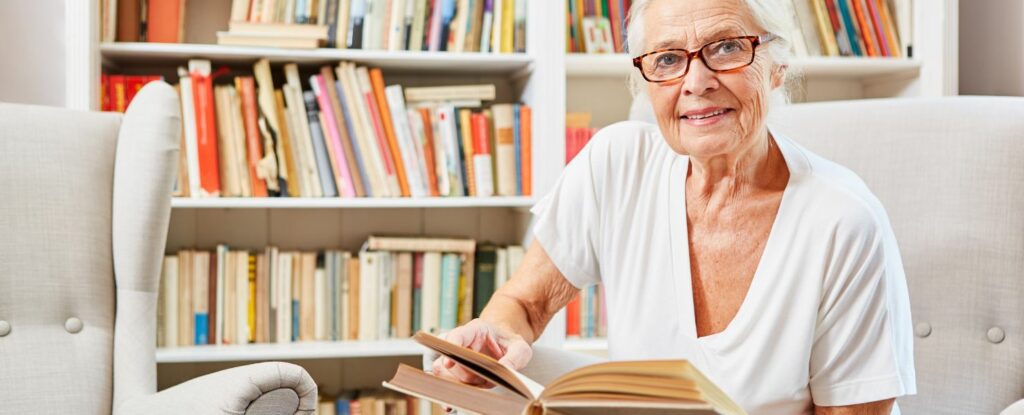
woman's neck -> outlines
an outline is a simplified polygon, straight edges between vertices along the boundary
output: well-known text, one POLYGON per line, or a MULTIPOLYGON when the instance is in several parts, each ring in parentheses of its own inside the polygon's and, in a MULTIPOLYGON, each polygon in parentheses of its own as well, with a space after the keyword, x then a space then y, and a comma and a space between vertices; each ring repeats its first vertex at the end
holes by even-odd
POLYGON ((699 158, 690 156, 690 170, 687 177, 688 200, 703 200, 710 204, 711 200, 725 202, 726 200, 767 191, 783 190, 788 180, 788 173, 783 155, 772 138, 766 130, 761 137, 751 140, 751 144, 737 153, 719 155, 708 158, 699 158))

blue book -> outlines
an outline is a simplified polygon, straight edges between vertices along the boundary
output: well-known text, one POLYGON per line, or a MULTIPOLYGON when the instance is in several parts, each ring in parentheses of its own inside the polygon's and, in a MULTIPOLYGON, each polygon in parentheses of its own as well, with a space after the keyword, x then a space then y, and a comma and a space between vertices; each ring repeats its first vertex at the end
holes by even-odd
POLYGON ((208 313, 194 313, 194 344, 199 345, 204 345, 209 344, 208 339, 208 333, 209 329, 208 322, 208 313))
POLYGON ((521 144, 521 132, 520 128, 521 124, 520 117, 521 106, 518 104, 513 104, 513 127, 515 170, 515 195, 523 195, 522 182, 522 162, 521 155, 522 151, 521 144))
POLYGON ((372 188, 368 179, 368 175, 363 162, 358 141, 356 138, 356 133, 350 116, 350 112, 349 108, 341 81, 335 81, 335 86, 340 103, 345 126, 348 132, 348 136, 352 146, 359 174, 359 178, 362 182, 366 197, 373 197, 372 188))
POLYGON ((461 261, 458 255, 453 253, 446 253, 442 255, 441 282, 440 321, 440 330, 447 331, 455 328, 457 324, 459 282, 461 261))
POLYGON ((319 121, 319 110, 316 101, 315 94, 311 91, 304 91, 303 96, 305 103, 312 142, 317 165, 317 169, 322 189, 323 197, 338 197, 337 186, 336 186, 324 138, 324 134, 319 121))
POLYGON ((309 23, 309 16, 306 14, 307 4, 309 0, 295 0, 295 14, 294 12, 295 19, 295 23, 302 24, 309 23))
POLYGON ((847 0, 837 0, 836 2, 843 20, 844 25, 846 29, 846 33, 850 41, 852 52, 857 56, 865 56, 865 53, 860 48, 858 43, 859 31, 852 17, 852 13, 848 6, 847 0))
MULTIPOLYGON (((292 303, 292 320, 291 339, 293 342, 298 341, 299 337, 300 317, 300 307, 299 300, 293 298, 292 303)), ((292 294, 295 295, 295 293, 292 294)))
POLYGON ((456 13, 456 0, 437 0, 441 2, 441 25, 439 47, 439 51, 447 51, 447 45, 452 21, 456 13))

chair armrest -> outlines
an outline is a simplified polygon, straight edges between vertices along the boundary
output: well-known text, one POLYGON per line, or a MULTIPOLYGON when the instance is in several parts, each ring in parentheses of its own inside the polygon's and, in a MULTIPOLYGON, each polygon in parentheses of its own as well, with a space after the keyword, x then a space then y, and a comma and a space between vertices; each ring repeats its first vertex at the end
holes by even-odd
POLYGON ((190 380, 155 394, 138 397, 127 402, 118 409, 119 414, 273 414, 313 414, 317 404, 317 387, 313 380, 303 368, 293 364, 280 362, 267 362, 227 369, 190 380))
POLYGON ((1014 403, 1002 411, 999 415, 1024 415, 1024 398, 1014 403))

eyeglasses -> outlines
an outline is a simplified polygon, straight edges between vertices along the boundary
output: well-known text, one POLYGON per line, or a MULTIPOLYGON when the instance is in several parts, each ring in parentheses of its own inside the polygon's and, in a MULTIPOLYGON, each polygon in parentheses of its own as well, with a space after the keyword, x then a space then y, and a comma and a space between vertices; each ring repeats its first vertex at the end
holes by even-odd
POLYGON ((671 81, 681 78, 686 75, 690 67, 690 63, 695 59, 700 59, 708 69, 717 72, 725 72, 739 69, 750 65, 754 60, 757 46, 779 38, 776 34, 768 33, 760 36, 741 36, 722 39, 707 44, 692 52, 685 49, 666 49, 655 51, 633 58, 633 64, 648 82, 659 83, 671 81))

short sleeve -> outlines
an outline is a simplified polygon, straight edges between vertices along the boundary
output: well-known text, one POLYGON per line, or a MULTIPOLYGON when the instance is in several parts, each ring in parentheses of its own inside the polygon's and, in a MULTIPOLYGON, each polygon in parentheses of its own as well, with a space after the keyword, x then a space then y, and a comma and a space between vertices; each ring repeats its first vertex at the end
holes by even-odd
POLYGON ((564 169, 554 188, 531 209, 535 219, 533 232, 536 239, 544 249, 555 265, 570 283, 579 288, 600 282, 600 269, 597 255, 599 238, 599 208, 594 185, 594 167, 591 160, 595 142, 591 141, 564 169))
POLYGON ((879 221, 876 215, 867 215, 835 230, 833 257, 828 262, 810 360, 810 387, 814 403, 819 406, 839 406, 873 402, 916 393, 916 383, 913 366, 912 337, 909 306, 905 277, 893 234, 883 213, 879 221))

